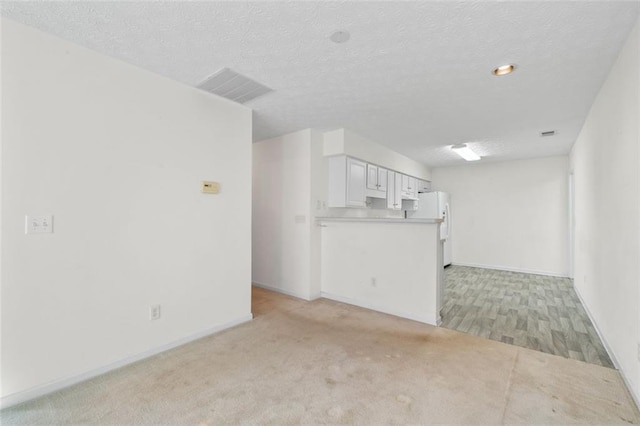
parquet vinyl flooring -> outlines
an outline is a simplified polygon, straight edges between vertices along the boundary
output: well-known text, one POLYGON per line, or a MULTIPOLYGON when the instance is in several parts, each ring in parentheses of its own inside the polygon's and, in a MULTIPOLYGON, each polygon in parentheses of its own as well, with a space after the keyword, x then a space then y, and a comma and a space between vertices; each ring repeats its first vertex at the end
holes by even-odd
POLYGON ((452 265, 445 269, 445 299, 441 313, 443 327, 494 340, 611 368, 613 364, 588 316, 576 294, 571 279, 452 265))

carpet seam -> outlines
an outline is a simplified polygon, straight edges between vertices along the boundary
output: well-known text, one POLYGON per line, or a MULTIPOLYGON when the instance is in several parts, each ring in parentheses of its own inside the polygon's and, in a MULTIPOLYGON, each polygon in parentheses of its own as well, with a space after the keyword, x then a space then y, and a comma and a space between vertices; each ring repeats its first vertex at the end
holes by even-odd
POLYGON ((520 349, 517 349, 515 357, 512 366, 510 370, 504 397, 504 405, 500 421, 500 424, 504 424, 504 421, 508 405, 509 405, 509 395, 511 390, 513 374, 520 354, 520 349))

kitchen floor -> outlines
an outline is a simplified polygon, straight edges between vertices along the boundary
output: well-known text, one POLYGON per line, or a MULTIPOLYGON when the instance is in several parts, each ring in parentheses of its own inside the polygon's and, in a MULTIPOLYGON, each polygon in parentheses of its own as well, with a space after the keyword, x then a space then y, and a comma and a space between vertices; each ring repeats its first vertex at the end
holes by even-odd
POLYGON ((442 326, 447 328, 514 345, 610 368, 614 367, 595 329, 574 290, 572 279, 451 265, 445 269, 445 298, 442 313, 442 326))

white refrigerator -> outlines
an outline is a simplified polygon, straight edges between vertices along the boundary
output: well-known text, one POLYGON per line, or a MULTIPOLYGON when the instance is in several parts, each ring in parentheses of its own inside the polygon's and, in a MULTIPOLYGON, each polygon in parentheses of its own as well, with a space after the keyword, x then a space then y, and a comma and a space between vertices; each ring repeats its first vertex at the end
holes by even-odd
POLYGON ((440 237, 443 242, 443 266, 447 266, 451 264, 452 251, 450 235, 451 231, 450 208, 450 197, 447 192, 435 192, 418 193, 418 203, 417 210, 407 212, 407 216, 411 218, 443 219, 440 225, 440 237))

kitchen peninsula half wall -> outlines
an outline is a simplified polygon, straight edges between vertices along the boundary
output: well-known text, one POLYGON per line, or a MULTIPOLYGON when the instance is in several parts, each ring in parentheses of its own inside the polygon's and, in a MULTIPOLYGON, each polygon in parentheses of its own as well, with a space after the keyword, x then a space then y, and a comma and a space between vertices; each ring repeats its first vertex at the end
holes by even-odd
POLYGON ((434 325, 439 325, 441 302, 443 296, 444 270, 442 264, 442 253, 443 245, 439 235, 439 220, 428 219, 338 218, 316 218, 320 230, 321 252, 320 270, 321 280, 321 296, 330 299, 434 325))
POLYGON ((405 211, 415 205, 416 192, 421 192, 430 184, 431 172, 428 167, 346 129, 339 129, 323 133, 312 128, 253 143, 252 254, 252 281, 254 285, 307 300, 324 297, 431 324, 438 324, 438 286, 442 279, 442 252, 438 221, 405 219, 405 211), (346 168, 349 162, 356 164, 351 170, 346 168))

